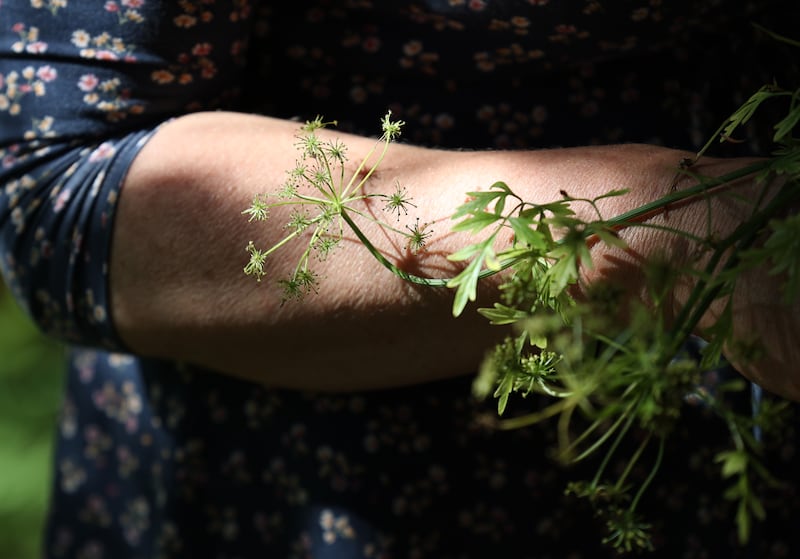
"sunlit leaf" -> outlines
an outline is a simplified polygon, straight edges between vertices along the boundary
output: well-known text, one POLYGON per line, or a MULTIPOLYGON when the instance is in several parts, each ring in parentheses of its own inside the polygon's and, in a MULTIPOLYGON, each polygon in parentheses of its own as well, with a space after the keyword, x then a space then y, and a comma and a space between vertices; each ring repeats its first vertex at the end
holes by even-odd
POLYGON ((497 325, 510 324, 529 317, 528 313, 515 308, 500 304, 495 302, 493 308, 484 308, 478 309, 478 312, 489 320, 492 324, 497 325))
POLYGON ((530 220, 519 217, 512 217, 507 220, 515 235, 518 242, 524 243, 535 249, 544 250, 547 248, 547 240, 541 232, 533 228, 530 220))
POLYGON ((496 222, 500 218, 496 214, 482 211, 478 211, 471 214, 472 215, 457 223, 452 227, 452 231, 456 232, 463 231, 469 231, 475 233, 477 233, 483 230, 490 225, 496 222))

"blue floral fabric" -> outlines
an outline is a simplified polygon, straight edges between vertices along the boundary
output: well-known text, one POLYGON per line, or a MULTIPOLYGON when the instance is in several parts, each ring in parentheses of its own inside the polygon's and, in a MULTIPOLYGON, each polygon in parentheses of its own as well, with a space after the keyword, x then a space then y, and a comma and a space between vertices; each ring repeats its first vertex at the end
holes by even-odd
MULTIPOLYGON (((408 142, 453 147, 540 147, 645 140, 694 150, 758 85, 796 70, 797 62, 752 31, 751 19, 779 26, 792 21, 792 2, 662 2, 658 0, 425 0, 298 0, 291 2, 236 0, 4 0, 0 5, 0 270, 16 297, 46 332, 73 345, 61 419, 45 555, 50 558, 110 559, 279 557, 284 558, 599 558, 613 555, 598 543, 603 531, 585 505, 563 495, 566 481, 592 474, 594 463, 566 470, 551 459, 554 425, 507 432, 493 431, 494 404, 470 398, 470 377, 389 391, 331 395, 276 390, 173 363, 143 359, 126 352, 109 317, 107 276, 111 230, 121 183, 136 153, 163 121, 187 112, 220 108, 261 112, 288 118, 310 118, 319 113, 339 120, 344 129, 371 134, 388 107, 405 122, 408 142)), ((768 514, 748 547, 735 545, 734 506, 720 496, 725 488, 712 457, 726 445, 725 423, 688 403, 677 433, 666 450, 665 465, 639 507, 655 529, 656 557, 791 557, 800 552, 796 521, 800 513, 796 424, 790 421, 765 460, 785 483, 779 489, 759 488, 768 514)), ((740 147, 743 152, 765 149, 755 141, 740 147)))

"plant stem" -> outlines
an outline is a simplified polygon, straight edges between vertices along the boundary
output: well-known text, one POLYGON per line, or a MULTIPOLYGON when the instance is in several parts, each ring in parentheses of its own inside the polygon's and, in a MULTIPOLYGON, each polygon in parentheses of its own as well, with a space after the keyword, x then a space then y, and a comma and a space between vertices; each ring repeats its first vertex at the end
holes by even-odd
MULTIPOLYGON (((584 450, 570 462, 576 463, 582 460, 592 454, 604 444, 607 439, 611 437, 620 425, 626 418, 626 414, 622 413, 611 426, 600 435, 594 443, 584 450)), ((598 419, 588 428, 573 442, 572 446, 576 446, 586 438, 597 428, 602 426, 602 419, 598 419)))
MULTIPOLYGON (((397 276, 404 280, 417 284, 433 287, 445 287, 454 278, 426 278, 409 273, 401 269, 387 259, 371 242, 355 223, 343 207, 339 213, 343 219, 362 243, 379 262, 397 276)), ((496 270, 489 269, 485 270, 479 274, 479 278, 483 279, 511 266, 515 260, 508 260, 500 263, 500 268, 496 270)))
POLYGON ((499 422, 499 428, 506 430, 511 430, 536 424, 547 418, 557 415, 574 406, 569 402, 570 398, 565 398, 536 412, 509 419, 504 419, 499 422))
POLYGON ((731 182, 767 169, 770 163, 765 159, 746 166, 722 176, 699 183, 691 187, 669 193, 656 200, 642 205, 608 220, 606 223, 609 227, 621 229, 634 225, 641 221, 662 213, 678 202, 688 202, 692 199, 709 193, 712 189, 729 186, 731 182))
POLYGON ((642 441, 632 457, 629 460, 624 470, 618 479, 615 487, 619 491, 623 486, 624 482, 646 447, 652 438, 652 433, 649 433, 642 441))
POLYGON ((626 408, 622 414, 622 418, 626 415, 628 416, 625 424, 617 435, 611 446, 604 457, 591 483, 591 487, 596 487, 611 458, 629 430, 636 416, 637 415, 631 411, 640 405, 639 398, 626 408))
POLYGON ((665 441, 664 437, 659 437, 659 444, 658 453, 652 469, 651 470, 648 476, 643 482, 633 499, 629 508, 629 511, 633 512, 636 508, 641 497, 652 482, 662 463, 665 445, 665 441))

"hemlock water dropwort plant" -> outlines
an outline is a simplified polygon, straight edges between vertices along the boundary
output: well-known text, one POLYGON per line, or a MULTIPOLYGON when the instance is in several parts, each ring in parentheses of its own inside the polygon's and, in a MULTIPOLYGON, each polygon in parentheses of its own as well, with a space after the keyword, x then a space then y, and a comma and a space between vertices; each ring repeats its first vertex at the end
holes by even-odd
POLYGON ((626 193, 615 189, 592 199, 573 198, 563 191, 560 198, 542 204, 526 200, 500 180, 486 190, 467 193, 467 201, 453 211, 454 231, 470 232, 478 240, 450 255, 450 260, 465 262, 462 271, 453 278, 425 278, 404 272, 377 250, 352 218, 372 220, 386 230, 403 238, 410 250, 422 250, 431 231, 416 219, 402 227, 377 219, 358 208, 366 199, 378 199, 395 222, 406 219, 415 206, 399 182, 392 193, 365 192, 365 186, 404 124, 387 113, 381 122, 383 136, 351 176, 345 176, 346 145, 320 139, 314 132, 330 124, 319 117, 304 124, 297 138, 298 160, 279 191, 256 196, 244 213, 250 220, 267 221, 273 208, 287 205, 293 209, 281 241, 265 249, 251 241, 246 248, 250 258, 243 271, 260 281, 267 276, 267 260, 285 244, 296 240, 306 245, 291 277, 278 279, 285 300, 301 298, 315 291, 319 280, 311 261, 333 253, 347 231, 351 231, 384 266, 399 277, 421 285, 451 287, 454 291, 453 315, 459 316, 475 297, 480 279, 507 270, 495 304, 478 311, 495 325, 508 327, 509 336, 486 355, 473 384, 475 395, 497 399, 497 429, 518 428, 557 417, 558 456, 568 464, 600 458, 594 478, 570 483, 565 493, 589 500, 607 530, 604 542, 622 553, 652 549, 651 524, 637 514, 638 504, 660 469, 666 445, 688 397, 701 402, 725 421, 730 434, 730 448, 714 456, 722 478, 731 484, 721 497, 736 503, 735 521, 741 543, 748 542, 753 522, 765 518, 757 487, 778 484, 761 460, 764 438, 779 432, 786 403, 766 398, 751 415, 732 408, 726 395, 745 388, 744 380, 718 386, 713 393, 700 388, 701 373, 722 363, 722 349, 734 345, 731 294, 741 276, 759 265, 786 278, 784 296, 790 302, 800 290, 800 218, 784 211, 800 203, 800 141, 794 136, 800 117, 800 93, 769 85, 755 93, 720 129, 692 161, 676 162, 676 171, 695 179, 694 186, 667 191, 659 199, 619 215, 604 216, 597 201, 626 193), (705 255, 681 268, 656 259, 644 265, 652 305, 632 303, 626 323, 617 318, 624 294, 609 284, 586 286, 586 300, 576 301, 569 291, 580 282, 580 267, 591 267, 590 243, 626 248, 617 232, 625 228, 652 227, 647 218, 680 202, 710 200, 727 192, 733 183, 746 176, 763 183, 764 194, 752 203, 750 216, 725 238, 703 237, 663 225, 658 228, 700 246, 705 255), (788 100, 788 113, 775 126, 773 155, 723 177, 711 178, 694 173, 692 167, 715 140, 728 141, 769 99, 788 100), (705 330, 707 343, 699 360, 686 355, 681 348, 711 305, 726 300, 713 326, 705 330), (551 402, 525 415, 503 418, 510 398, 538 394, 551 402), (667 293, 682 278, 696 279, 685 304, 668 321, 667 293), (589 206, 591 217, 583 220, 575 210, 580 205, 589 206), (622 440, 637 441, 629 455, 623 455, 622 440), (778 176, 781 185, 767 197, 768 182, 778 176), (501 249, 497 241, 511 231, 513 241, 501 249), (634 475, 644 463, 644 478, 634 475), (621 459, 621 469, 610 466, 621 459))

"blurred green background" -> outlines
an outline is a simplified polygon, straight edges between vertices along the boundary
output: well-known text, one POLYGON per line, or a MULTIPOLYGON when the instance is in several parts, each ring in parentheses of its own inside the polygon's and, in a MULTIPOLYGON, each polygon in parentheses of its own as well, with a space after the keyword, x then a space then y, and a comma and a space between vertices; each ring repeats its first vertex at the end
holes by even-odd
POLYGON ((64 352, 61 346, 43 336, 16 304, 7 289, 0 282, 0 559, 38 559, 41 555, 41 536, 45 520, 52 470, 52 458, 57 416, 65 370, 64 352))

